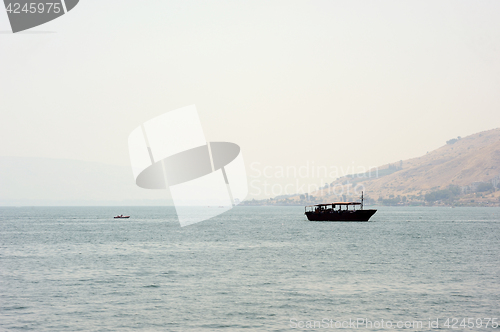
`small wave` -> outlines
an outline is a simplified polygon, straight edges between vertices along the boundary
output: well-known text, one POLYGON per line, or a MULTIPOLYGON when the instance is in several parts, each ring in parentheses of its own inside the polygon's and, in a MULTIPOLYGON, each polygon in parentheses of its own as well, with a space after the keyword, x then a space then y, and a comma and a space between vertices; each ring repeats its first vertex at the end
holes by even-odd
POLYGON ((11 307, 4 307, 3 310, 17 310, 28 309, 28 307, 24 306, 13 306, 11 307))

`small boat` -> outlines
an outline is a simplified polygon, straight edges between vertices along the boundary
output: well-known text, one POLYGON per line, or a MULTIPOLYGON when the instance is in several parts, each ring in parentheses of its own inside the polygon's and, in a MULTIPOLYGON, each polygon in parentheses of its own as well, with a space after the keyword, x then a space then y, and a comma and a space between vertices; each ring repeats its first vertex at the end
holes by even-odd
POLYGON ((119 215, 114 217, 115 219, 118 218, 130 218, 130 216, 119 215))
POLYGON ((305 207, 305 214, 310 221, 368 221, 372 215, 376 213, 377 210, 373 209, 363 209, 363 194, 362 192, 361 202, 338 202, 323 204, 318 204, 305 207), (360 209, 356 210, 356 206, 360 206, 360 209), (351 210, 348 208, 352 206, 351 210))

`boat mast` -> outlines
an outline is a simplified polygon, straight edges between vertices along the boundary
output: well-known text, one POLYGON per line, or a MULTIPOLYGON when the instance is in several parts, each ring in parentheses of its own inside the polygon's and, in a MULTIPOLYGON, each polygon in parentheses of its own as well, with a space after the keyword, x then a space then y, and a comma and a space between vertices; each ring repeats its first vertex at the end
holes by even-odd
POLYGON ((363 192, 362 190, 361 203, 361 210, 363 210, 364 197, 363 192))

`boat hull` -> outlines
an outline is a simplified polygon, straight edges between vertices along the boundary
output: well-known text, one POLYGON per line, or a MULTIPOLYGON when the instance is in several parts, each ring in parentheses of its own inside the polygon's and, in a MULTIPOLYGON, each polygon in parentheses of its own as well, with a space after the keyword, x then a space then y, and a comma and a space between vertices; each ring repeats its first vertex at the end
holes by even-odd
POLYGON ((373 209, 369 209, 367 210, 345 211, 340 211, 323 212, 319 213, 315 212, 305 212, 305 214, 310 221, 339 221, 360 222, 364 222, 369 220, 372 215, 376 213, 377 210, 373 209))

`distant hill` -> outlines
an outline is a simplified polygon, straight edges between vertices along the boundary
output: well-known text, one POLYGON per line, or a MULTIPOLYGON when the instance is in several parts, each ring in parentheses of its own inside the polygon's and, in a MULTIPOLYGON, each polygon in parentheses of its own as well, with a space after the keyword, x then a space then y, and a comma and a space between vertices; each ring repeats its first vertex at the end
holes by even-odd
POLYGON ((346 176, 340 178, 317 191, 304 195, 298 195, 287 198, 285 203, 292 204, 302 204, 322 202, 330 202, 342 200, 358 200, 363 188, 369 203, 396 205, 409 204, 418 205, 422 204, 473 205, 500 205, 500 128, 482 132, 463 138, 458 137, 450 140, 443 146, 421 157, 400 161, 373 169, 366 173, 346 176))
POLYGON ((368 178, 361 182, 365 187, 367 192, 375 198, 401 195, 410 196, 418 196, 430 192, 447 188, 451 186, 457 186, 466 191, 476 186, 477 182, 491 183, 497 185, 500 178, 500 128, 479 133, 463 138, 451 139, 446 145, 423 156, 390 165, 386 165, 379 168, 383 170, 400 166, 396 171, 390 174, 376 178, 368 178))
POLYGON ((167 205, 170 201, 168 192, 164 190, 148 190, 140 188, 135 185, 131 168, 83 161, 43 158, 19 157, 0 157, 0 206, 25 205, 167 205))
MULTIPOLYGON (((320 190, 303 195, 293 195, 286 197, 260 201, 248 201, 244 204, 299 204, 304 205, 321 202, 357 200, 363 189, 368 203, 396 205, 400 204, 490 205, 500 205, 500 128, 460 138, 451 139, 443 146, 420 157, 384 165, 367 173, 344 176, 334 181, 320 190)), ((42 158, 0 157, 0 206, 13 205, 172 205, 168 190, 148 190, 136 187, 130 168, 82 161, 42 158)))

